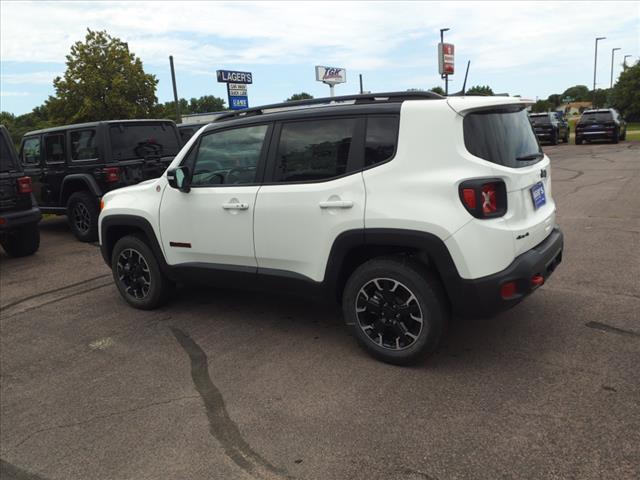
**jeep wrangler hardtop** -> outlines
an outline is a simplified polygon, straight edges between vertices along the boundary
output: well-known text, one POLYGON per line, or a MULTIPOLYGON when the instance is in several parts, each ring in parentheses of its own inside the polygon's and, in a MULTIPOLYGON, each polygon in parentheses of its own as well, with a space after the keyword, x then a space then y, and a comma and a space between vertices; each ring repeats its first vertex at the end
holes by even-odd
POLYGON ((105 192, 161 176, 182 146, 179 134, 175 125, 171 120, 113 120, 62 126, 27 133, 21 141, 20 156, 24 171, 33 179, 34 193, 43 213, 54 214, 66 214, 72 231, 79 240, 90 242, 98 239, 98 228, 99 202, 105 192))
POLYGON ((0 125, 0 244, 8 255, 18 257, 32 254, 38 250, 40 241, 38 225, 42 215, 33 197, 31 178, 25 175, 18 160, 14 145, 8 131, 4 125, 0 125))
POLYGON ((173 284, 191 282, 305 293, 342 302, 344 318, 362 347, 379 359, 400 364, 412 362, 435 349, 451 313, 483 317, 511 307, 545 283, 562 259, 563 235, 556 226, 548 157, 542 152, 526 113, 526 103, 515 97, 443 97, 430 92, 401 92, 345 96, 264 106, 224 115, 191 138, 160 178, 105 194, 99 222, 102 254, 124 299, 136 308, 152 309, 166 301, 173 284))

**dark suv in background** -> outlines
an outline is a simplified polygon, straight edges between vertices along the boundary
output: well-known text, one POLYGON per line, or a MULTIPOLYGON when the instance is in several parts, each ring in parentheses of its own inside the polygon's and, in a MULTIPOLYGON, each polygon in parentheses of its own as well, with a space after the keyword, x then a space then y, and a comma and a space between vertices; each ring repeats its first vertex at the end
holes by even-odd
POLYGON ((29 255, 38 250, 40 241, 39 231, 37 225, 41 218, 41 213, 34 200, 32 193, 31 177, 25 176, 18 160, 14 145, 6 128, 0 124, 0 243, 8 255, 16 257, 29 255))
POLYGON ((585 110, 576 125, 575 144, 580 145, 583 141, 600 140, 608 140, 615 143, 626 139, 626 122, 616 110, 611 108, 603 109, 585 110))
POLYGON ((176 125, 171 120, 119 120, 70 125, 26 133, 22 140, 20 156, 25 173, 32 177, 34 193, 43 213, 66 214, 72 231, 80 241, 97 241, 100 198, 106 192, 160 176, 179 151, 182 144, 176 125))
POLYGON ((548 142, 555 146, 561 138, 564 143, 568 143, 570 130, 568 123, 559 112, 548 112, 546 113, 534 113, 529 115, 529 117, 537 137, 540 142, 548 142))

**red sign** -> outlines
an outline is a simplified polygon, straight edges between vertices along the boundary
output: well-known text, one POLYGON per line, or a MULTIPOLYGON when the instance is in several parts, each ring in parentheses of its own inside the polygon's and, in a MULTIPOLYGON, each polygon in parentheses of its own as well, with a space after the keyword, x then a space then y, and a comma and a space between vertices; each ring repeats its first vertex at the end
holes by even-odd
POLYGON ((454 73, 454 45, 447 43, 438 43, 439 74, 445 74, 449 75, 454 73))

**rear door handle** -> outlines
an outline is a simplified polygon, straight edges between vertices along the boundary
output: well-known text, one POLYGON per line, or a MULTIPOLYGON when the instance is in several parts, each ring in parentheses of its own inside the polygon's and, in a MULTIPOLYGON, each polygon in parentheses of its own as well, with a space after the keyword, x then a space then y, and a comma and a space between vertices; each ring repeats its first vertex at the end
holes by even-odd
POLYGON ((333 208, 342 208, 344 209, 353 207, 353 201, 347 200, 334 200, 330 201, 321 201, 318 206, 322 209, 333 208))
POLYGON ((246 210, 250 207, 248 203, 241 203, 235 202, 233 203, 226 203, 222 204, 222 208, 228 210, 246 210))

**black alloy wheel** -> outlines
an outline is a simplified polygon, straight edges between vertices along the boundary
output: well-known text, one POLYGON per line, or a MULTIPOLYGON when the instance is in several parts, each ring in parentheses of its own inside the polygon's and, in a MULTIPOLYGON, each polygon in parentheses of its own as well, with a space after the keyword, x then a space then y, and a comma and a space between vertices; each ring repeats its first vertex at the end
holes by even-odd
POLYGON ((149 294, 152 280, 149 266, 141 253, 132 248, 128 248, 121 251, 118 258, 116 275, 123 291, 137 300, 144 300, 149 294))
POLYGON ((358 325, 371 341, 386 349, 393 350, 403 350, 411 346, 418 338, 422 332, 424 321, 423 312, 414 294, 407 286, 396 280, 388 278, 376 278, 371 280, 362 287, 358 293, 355 306, 358 325))

